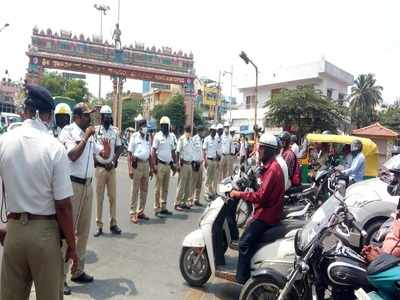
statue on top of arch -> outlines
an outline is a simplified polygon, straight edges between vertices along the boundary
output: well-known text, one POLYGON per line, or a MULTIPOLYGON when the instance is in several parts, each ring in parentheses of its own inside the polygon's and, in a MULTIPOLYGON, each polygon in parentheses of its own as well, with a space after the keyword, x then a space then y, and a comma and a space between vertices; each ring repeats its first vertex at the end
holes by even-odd
POLYGON ((115 48, 119 50, 121 50, 122 46, 121 45, 121 31, 118 23, 116 23, 116 27, 113 33, 112 39, 114 40, 115 44, 115 48))

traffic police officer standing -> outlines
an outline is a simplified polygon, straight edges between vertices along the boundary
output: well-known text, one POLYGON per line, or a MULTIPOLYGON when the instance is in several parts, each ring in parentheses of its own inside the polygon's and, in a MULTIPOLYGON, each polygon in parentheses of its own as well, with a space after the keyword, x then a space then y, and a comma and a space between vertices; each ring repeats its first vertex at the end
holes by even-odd
POLYGON ((165 215, 169 215, 173 214, 167 209, 167 200, 170 174, 171 168, 175 175, 176 169, 175 144, 174 139, 170 133, 170 119, 164 115, 160 120, 161 131, 156 133, 153 140, 152 153, 154 169, 153 171, 156 175, 155 209, 155 215, 161 218, 165 215))
MULTIPOLYGON (((79 263, 76 270, 71 270, 71 280, 80 283, 88 283, 93 281, 93 277, 84 272, 85 256, 88 238, 90 230, 93 192, 92 191, 92 180, 94 173, 94 154, 99 154, 102 158, 107 159, 110 155, 111 150, 109 141, 106 138, 101 141, 102 145, 95 142, 92 136, 95 134, 95 128, 90 125, 90 113, 92 112, 85 103, 78 103, 73 110, 74 123, 65 127, 61 132, 59 139, 66 146, 68 155, 71 162, 71 178, 74 195, 72 202, 74 222, 76 228, 77 250, 79 258, 79 263)), ((65 267, 65 276, 67 271, 68 266, 65 267)))
POLYGON ((184 134, 178 140, 176 153, 177 153, 178 168, 179 172, 177 194, 175 204, 175 210, 180 211, 184 209, 190 209, 190 206, 188 202, 190 197, 191 197, 192 191, 191 183, 192 179, 193 143, 191 136, 191 126, 187 126, 184 130, 184 134))
POLYGON ((112 126, 112 109, 107 105, 103 105, 100 110, 101 120, 101 125, 97 126, 96 125, 95 142, 100 143, 102 139, 107 139, 110 143, 111 149, 110 156, 106 159, 102 158, 99 154, 95 154, 95 164, 96 170, 95 174, 96 178, 97 214, 96 220, 97 228, 97 232, 93 235, 97 237, 103 234, 102 228, 103 226, 102 217, 105 188, 107 187, 107 193, 109 202, 110 214, 110 229, 111 233, 119 235, 121 231, 117 224, 116 215, 116 169, 119 157, 122 151, 122 145, 118 128, 112 126))
POLYGON ((216 128, 214 124, 210 128, 210 133, 205 139, 203 144, 204 156, 204 165, 207 171, 207 176, 206 183, 207 193, 210 195, 214 195, 217 191, 218 175, 218 171, 219 149, 219 139, 216 135, 216 128))
POLYGON ((221 138, 221 149, 222 155, 220 165, 220 175, 219 180, 221 180, 233 174, 229 173, 232 159, 231 158, 231 149, 233 146, 233 141, 232 137, 229 133, 229 124, 225 122, 224 127, 224 131, 220 138, 221 138))
POLYGON ((128 148, 128 168, 129 176, 132 180, 132 186, 130 212, 130 218, 132 223, 137 224, 139 219, 146 220, 150 220, 144 213, 145 206, 147 198, 149 177, 153 176, 153 171, 152 162, 150 159, 151 147, 150 134, 147 133, 147 121, 141 116, 139 116, 135 119, 136 123, 136 132, 131 137, 128 148))
MULTIPOLYGON (((63 279, 63 260, 60 248, 60 232, 66 239, 68 246, 66 260, 73 259, 73 270, 79 261, 76 252, 70 197, 73 193, 68 171, 69 163, 64 147, 48 133, 54 107, 54 103, 50 94, 46 89, 36 86, 27 86, 28 96, 25 102, 25 120, 22 126, 9 133, 5 133, 0 139, 0 174, 4 182, 7 198, 2 200, 7 202, 8 216, 7 234, 5 235, 1 277, 1 299, 14 300, 28 299, 33 281, 35 285, 36 298, 42 300, 52 300, 63 299, 62 289, 63 279), (39 115, 34 118, 37 110, 39 115)), ((0 238, 3 243, 4 233, 3 231, 0 238)))
POLYGON ((202 188, 203 180, 203 144, 202 140, 203 138, 204 130, 203 126, 198 126, 193 130, 198 132, 192 139, 193 144, 192 163, 192 194, 188 203, 192 203, 197 206, 203 206, 200 202, 200 196, 202 188))

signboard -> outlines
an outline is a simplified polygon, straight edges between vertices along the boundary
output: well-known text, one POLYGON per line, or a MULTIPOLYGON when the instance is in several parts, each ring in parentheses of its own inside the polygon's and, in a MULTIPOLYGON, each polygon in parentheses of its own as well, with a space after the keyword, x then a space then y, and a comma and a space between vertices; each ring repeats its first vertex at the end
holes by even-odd
POLYGON ((86 75, 84 74, 71 73, 67 72, 63 72, 62 75, 63 78, 67 80, 71 80, 75 79, 84 80, 86 79, 86 75))

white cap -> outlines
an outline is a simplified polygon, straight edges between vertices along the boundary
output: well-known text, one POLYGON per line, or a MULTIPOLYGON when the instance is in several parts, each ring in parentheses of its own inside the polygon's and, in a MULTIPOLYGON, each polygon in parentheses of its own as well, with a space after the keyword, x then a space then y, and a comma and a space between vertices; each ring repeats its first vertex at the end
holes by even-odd
POLYGON ((135 119, 136 122, 144 120, 144 118, 140 113, 135 119))
POLYGON ((72 114, 72 113, 71 109, 69 105, 65 103, 59 103, 55 108, 54 113, 55 115, 60 114, 67 114, 71 116, 72 114))
POLYGON ((170 120, 167 116, 163 116, 160 120, 160 125, 163 124, 168 124, 166 125, 170 126, 170 120))
POLYGON ((222 124, 220 123, 219 123, 216 128, 217 130, 222 129, 224 128, 222 124))
POLYGON ((107 105, 103 105, 100 110, 100 114, 112 114, 112 110, 110 106, 107 105))
POLYGON ((230 126, 229 122, 225 122, 224 125, 224 127, 230 127, 230 126))
POLYGON ((261 135, 259 141, 260 145, 262 145, 268 147, 277 149, 278 147, 278 143, 277 139, 274 135, 266 133, 265 133, 261 135))
POLYGON ((216 130, 217 128, 215 124, 212 124, 210 128, 210 130, 216 130))

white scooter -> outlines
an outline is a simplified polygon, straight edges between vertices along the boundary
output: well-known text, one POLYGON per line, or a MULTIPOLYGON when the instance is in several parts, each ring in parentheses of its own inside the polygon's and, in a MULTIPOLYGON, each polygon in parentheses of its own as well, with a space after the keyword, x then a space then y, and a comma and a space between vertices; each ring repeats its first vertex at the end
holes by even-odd
MULTIPOLYGON (((226 211, 229 192, 234 188, 240 187, 241 174, 239 173, 230 178, 225 179, 219 186, 218 198, 209 203, 199 221, 199 228, 186 236, 182 244, 182 249, 180 259, 180 268, 182 275, 189 285, 198 287, 204 285, 209 279, 212 273, 217 277, 235 282, 236 264, 236 258, 232 256, 224 256, 231 239, 229 227, 226 221, 226 211)), ((281 224, 267 231, 260 240, 257 246, 257 250, 251 261, 251 265, 252 275, 262 272, 267 267, 273 268, 282 274, 287 274, 293 265, 295 254, 292 246, 296 230, 304 225, 305 221, 299 220, 284 220, 281 224)))

